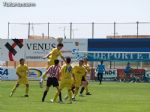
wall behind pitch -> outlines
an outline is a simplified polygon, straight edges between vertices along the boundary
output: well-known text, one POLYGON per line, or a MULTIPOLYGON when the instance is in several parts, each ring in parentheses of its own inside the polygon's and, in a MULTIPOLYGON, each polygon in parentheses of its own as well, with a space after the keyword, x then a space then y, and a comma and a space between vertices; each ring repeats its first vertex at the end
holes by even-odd
MULTIPOLYGON (((16 69, 15 68, 1 67, 0 68, 0 79, 3 80, 17 80, 18 78, 18 76, 16 74, 16 69)), ((29 68, 28 79, 31 80, 40 80, 40 78, 42 74, 45 70, 45 68, 29 68)))
MULTIPOLYGON (((5 61, 17 61, 21 58, 24 58, 29 61, 44 61, 43 56, 44 56, 49 53, 49 52, 51 49, 56 47, 59 42, 60 44, 60 42, 64 44, 62 51, 63 56, 66 57, 68 56, 72 58, 72 60, 75 60, 79 58, 84 56, 84 53, 78 53, 78 51, 87 51, 87 39, 52 39, 39 39, 35 40, 23 39, 1 39, 0 42, 0 60, 5 61)), ((46 62, 46 59, 45 60, 46 62)))
POLYGON ((21 57, 24 58, 25 49, 23 48, 25 48, 24 45, 24 40, 22 39, 1 39, 0 42, 0 49, 1 47, 0 56, 0 60, 5 61, 10 61, 19 60, 21 57))
POLYGON ((116 61, 150 61, 150 38, 145 39, 141 38, 127 39, 128 38, 121 39, 117 39, 117 38, 115 39, 88 39, 88 59, 91 61, 98 61, 102 60, 111 61, 109 60, 116 61))

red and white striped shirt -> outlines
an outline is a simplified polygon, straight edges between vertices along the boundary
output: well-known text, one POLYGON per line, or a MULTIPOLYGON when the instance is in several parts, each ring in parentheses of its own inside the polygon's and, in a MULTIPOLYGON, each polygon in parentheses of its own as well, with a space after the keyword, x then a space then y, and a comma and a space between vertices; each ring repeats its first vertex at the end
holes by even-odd
POLYGON ((60 68, 60 66, 58 64, 57 66, 53 65, 49 67, 46 73, 47 73, 47 77, 56 77, 57 78, 59 74, 60 68))

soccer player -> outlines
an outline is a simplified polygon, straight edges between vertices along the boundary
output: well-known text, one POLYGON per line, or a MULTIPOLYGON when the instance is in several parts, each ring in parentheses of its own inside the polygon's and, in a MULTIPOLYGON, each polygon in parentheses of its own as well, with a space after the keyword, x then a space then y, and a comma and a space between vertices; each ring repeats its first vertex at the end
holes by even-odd
POLYGON ((81 85, 81 81, 82 77, 86 74, 86 71, 84 67, 83 66, 84 61, 83 60, 79 60, 79 65, 78 66, 74 66, 73 71, 74 83, 75 89, 75 93, 73 95, 72 99, 75 100, 75 97, 78 93, 79 88, 81 85))
MULTIPOLYGON (((60 91, 65 88, 67 88, 68 92, 69 100, 70 105, 72 102, 72 95, 71 91, 72 83, 72 66, 70 65, 71 61, 71 59, 72 58, 68 57, 66 59, 66 64, 62 66, 60 73, 61 75, 61 79, 60 86, 59 87, 60 91)), ((58 97, 55 97, 52 101, 52 102, 56 102, 56 98, 58 97)), ((58 94, 57 92, 56 94, 58 94)))
MULTIPOLYGON (((48 91, 49 91, 49 86, 50 88, 53 84, 53 87, 57 87, 56 88, 58 92, 57 91, 58 95, 57 93, 58 96, 60 92, 59 87, 59 85, 57 77, 59 76, 60 68, 59 64, 59 60, 54 60, 54 65, 50 66, 46 71, 45 73, 46 73, 48 78, 47 79, 46 89, 45 90, 43 94, 42 101, 43 103, 44 101, 46 96, 48 91)), ((57 97, 56 95, 55 97, 57 97)), ((61 102, 61 99, 60 100, 61 102)))
POLYGON ((124 81, 129 81, 129 77, 131 73, 132 68, 131 67, 130 63, 128 62, 124 70, 125 74, 125 77, 124 81))
POLYGON ((104 71, 105 73, 105 64, 104 66, 103 61, 100 62, 102 63, 98 65, 96 69, 97 73, 97 77, 99 81, 99 85, 100 84, 102 83, 103 75, 104 71))
POLYGON ((26 86, 26 88, 25 95, 23 96, 28 97, 29 85, 28 80, 27 76, 28 78, 28 68, 26 64, 23 63, 25 63, 25 59, 21 58, 19 62, 21 63, 17 66, 16 71, 16 73, 18 77, 17 83, 16 84, 14 88, 13 88, 11 93, 10 94, 11 97, 14 93, 17 87, 19 87, 20 84, 25 84, 26 86))
POLYGON ((82 80, 82 84, 81 87, 82 87, 80 91, 80 96, 83 96, 83 94, 82 94, 85 88, 86 92, 86 95, 91 95, 91 94, 88 90, 88 84, 89 84, 87 79, 86 76, 89 72, 90 74, 90 66, 89 66, 87 58, 84 58, 84 65, 83 66, 86 70, 86 74, 83 76, 81 82, 82 80))
MULTIPOLYGON (((49 52, 50 53, 45 56, 44 57, 44 58, 48 58, 48 59, 47 67, 45 68, 49 68, 49 66, 54 65, 54 60, 56 60, 59 56, 65 61, 64 57, 62 55, 61 49, 63 48, 63 44, 61 43, 60 42, 57 46, 57 48, 54 48, 49 52)), ((45 71, 42 75, 42 77, 40 81, 40 87, 43 87, 43 80, 45 79, 46 75, 45 71)))

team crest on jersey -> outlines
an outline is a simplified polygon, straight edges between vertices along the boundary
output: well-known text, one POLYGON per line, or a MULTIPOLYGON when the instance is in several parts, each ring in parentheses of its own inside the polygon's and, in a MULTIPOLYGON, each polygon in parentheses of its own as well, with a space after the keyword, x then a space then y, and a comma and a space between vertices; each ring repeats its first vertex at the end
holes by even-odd
POLYGON ((71 72, 72 68, 70 65, 68 68, 67 66, 65 72, 71 72))

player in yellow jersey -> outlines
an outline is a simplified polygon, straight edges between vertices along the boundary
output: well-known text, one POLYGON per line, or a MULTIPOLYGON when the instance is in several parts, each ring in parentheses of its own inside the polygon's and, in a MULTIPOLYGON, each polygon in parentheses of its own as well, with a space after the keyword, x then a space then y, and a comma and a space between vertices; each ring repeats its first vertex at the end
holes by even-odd
POLYGON ((90 66, 89 66, 87 58, 84 58, 84 65, 83 66, 86 70, 86 76, 85 74, 82 78, 82 86, 81 84, 82 87, 80 91, 80 96, 83 96, 83 94, 82 94, 85 88, 86 92, 86 95, 91 95, 91 94, 88 90, 88 83, 89 85, 88 81, 86 77, 87 74, 90 73, 90 66))
POLYGON ((26 64, 23 63, 25 63, 25 59, 21 58, 20 60, 20 64, 18 65, 16 69, 16 73, 18 77, 17 83, 16 84, 14 88, 13 88, 11 93, 10 94, 11 97, 15 91, 17 87, 19 87, 20 84, 25 84, 26 86, 25 98, 26 97, 28 97, 29 85, 28 80, 27 76, 28 78, 28 68, 26 64))
POLYGON ((79 88, 81 85, 81 80, 84 75, 85 75, 86 71, 84 67, 83 66, 84 61, 83 60, 79 60, 79 65, 78 66, 74 66, 73 71, 74 83, 75 89, 75 93, 73 95, 72 99, 75 100, 75 97, 78 93, 79 88))
MULTIPOLYGON (((72 66, 70 65, 71 61, 71 59, 72 58, 68 57, 66 59, 66 64, 61 67, 61 72, 60 70, 61 78, 59 89, 61 93, 61 89, 62 90, 65 88, 67 88, 68 92, 69 99, 69 103, 72 103, 72 95, 71 91, 72 85, 72 66)), ((60 92, 57 92, 53 100, 50 101, 52 102, 56 102, 57 97, 59 93, 60 92)))
MULTIPOLYGON (((57 48, 54 48, 49 52, 50 53, 45 56, 44 57, 44 58, 48 58, 48 61, 46 69, 50 67, 52 65, 54 65, 54 60, 56 60, 59 56, 65 61, 64 57, 62 55, 61 49, 63 48, 63 44, 61 43, 60 42, 57 46, 57 48)), ((43 80, 45 79, 46 75, 45 71, 42 75, 42 77, 40 81, 40 87, 43 87, 43 80)))

